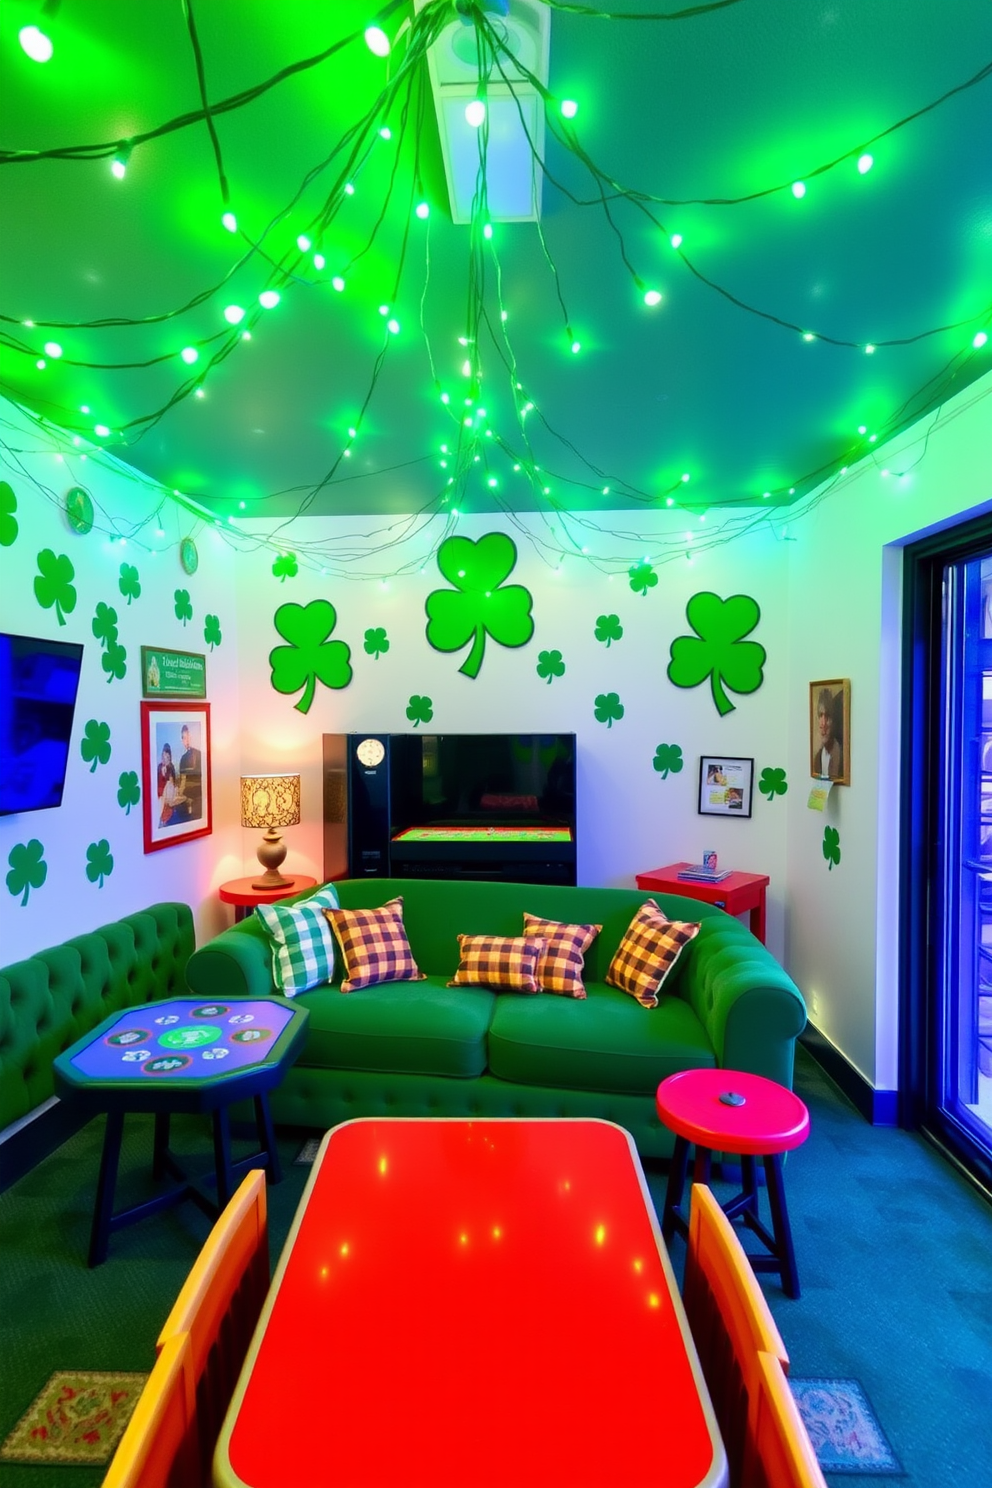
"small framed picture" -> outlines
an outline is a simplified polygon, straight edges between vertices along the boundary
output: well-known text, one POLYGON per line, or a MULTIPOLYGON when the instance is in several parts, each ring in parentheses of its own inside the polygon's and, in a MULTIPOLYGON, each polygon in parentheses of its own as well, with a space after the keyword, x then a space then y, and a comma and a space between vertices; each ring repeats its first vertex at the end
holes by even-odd
POLYGON ((145 854, 212 833, 210 706, 207 702, 141 702, 142 788, 145 854))
POLYGON ((810 750, 811 776, 817 779, 828 779, 838 785, 850 785, 851 705, 851 682, 847 679, 813 681, 809 685, 810 750))
POLYGON ((722 756, 701 756, 700 763, 698 813, 736 818, 750 818, 752 811, 754 759, 722 756))

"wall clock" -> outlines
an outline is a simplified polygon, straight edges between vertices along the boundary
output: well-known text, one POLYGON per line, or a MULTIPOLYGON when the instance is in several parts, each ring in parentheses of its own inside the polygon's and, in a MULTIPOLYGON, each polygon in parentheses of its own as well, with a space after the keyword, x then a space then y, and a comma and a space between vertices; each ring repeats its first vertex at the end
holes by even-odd
POLYGON ((368 768, 375 768, 381 763, 385 755, 385 749, 381 741, 375 738, 368 738, 361 741, 356 748, 356 755, 360 763, 368 768))
POLYGON ((196 572, 198 565, 198 553, 193 537, 186 536, 181 540, 179 550, 180 563, 186 575, 192 575, 196 572))
POLYGON ((65 514, 69 524, 73 531, 79 535, 86 535, 91 531, 94 519, 94 513, 92 500, 88 492, 79 485, 68 490, 64 499, 65 514))

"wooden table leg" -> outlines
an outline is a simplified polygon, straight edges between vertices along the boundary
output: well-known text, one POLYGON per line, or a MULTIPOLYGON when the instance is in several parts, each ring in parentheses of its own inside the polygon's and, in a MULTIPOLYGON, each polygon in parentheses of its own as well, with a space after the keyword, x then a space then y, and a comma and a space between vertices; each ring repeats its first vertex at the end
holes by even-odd
POLYGON ((281 1166, 275 1139, 274 1129, 269 1106, 267 1093, 264 1092, 254 1097, 257 1135, 261 1151, 267 1156, 268 1180, 275 1185, 282 1180, 281 1166))
POLYGON ((122 1112, 114 1111, 107 1114, 104 1142, 98 1178, 96 1199, 88 1259, 88 1265, 93 1268, 106 1260, 113 1212, 114 1193, 121 1149, 124 1118, 122 1112))
POLYGON ((218 1206, 221 1210, 228 1204, 233 1192, 233 1177, 231 1167, 231 1144, 228 1108, 220 1105, 213 1113, 213 1133, 218 1202, 218 1206))

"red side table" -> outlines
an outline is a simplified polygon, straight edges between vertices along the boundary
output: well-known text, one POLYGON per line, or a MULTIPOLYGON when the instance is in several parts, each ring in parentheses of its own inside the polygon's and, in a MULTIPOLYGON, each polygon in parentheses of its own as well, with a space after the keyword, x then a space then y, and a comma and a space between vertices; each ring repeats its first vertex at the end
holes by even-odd
POLYGON ((802 1144, 809 1134, 809 1113, 801 1098, 776 1082, 754 1074, 717 1068, 682 1071, 665 1079, 657 1089, 656 1104, 660 1119, 676 1136, 662 1216, 662 1233, 667 1242, 676 1230, 685 1237, 689 1228, 681 1211, 690 1142, 696 1147, 694 1178, 708 1183, 712 1150, 741 1156, 743 1191, 722 1206, 730 1220, 740 1216, 766 1247, 769 1254, 748 1256, 754 1271, 779 1271, 786 1294, 797 1299, 800 1289, 784 1189, 781 1154, 802 1144), (763 1158, 773 1226, 770 1233, 760 1219, 755 1156, 763 1158))
POLYGON ((714 883, 678 879, 678 871, 694 866, 683 861, 636 875, 637 888, 682 895, 723 908, 733 916, 750 911, 750 931, 764 944, 765 940, 766 890, 770 881, 768 876, 735 871, 726 878, 714 883))
POLYGON ((242 920, 258 905, 275 903, 309 889, 316 887, 317 879, 308 876, 296 875, 284 886, 266 889, 255 889, 251 876, 226 882, 219 887, 220 901, 236 905, 235 916, 236 923, 242 920))

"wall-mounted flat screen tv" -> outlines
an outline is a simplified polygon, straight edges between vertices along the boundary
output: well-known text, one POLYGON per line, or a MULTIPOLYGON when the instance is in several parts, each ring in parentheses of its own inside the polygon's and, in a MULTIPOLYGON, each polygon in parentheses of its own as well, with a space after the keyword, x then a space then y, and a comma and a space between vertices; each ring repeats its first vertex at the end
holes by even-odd
POLYGON ((0 633, 0 816, 61 806, 83 653, 82 644, 0 633))

